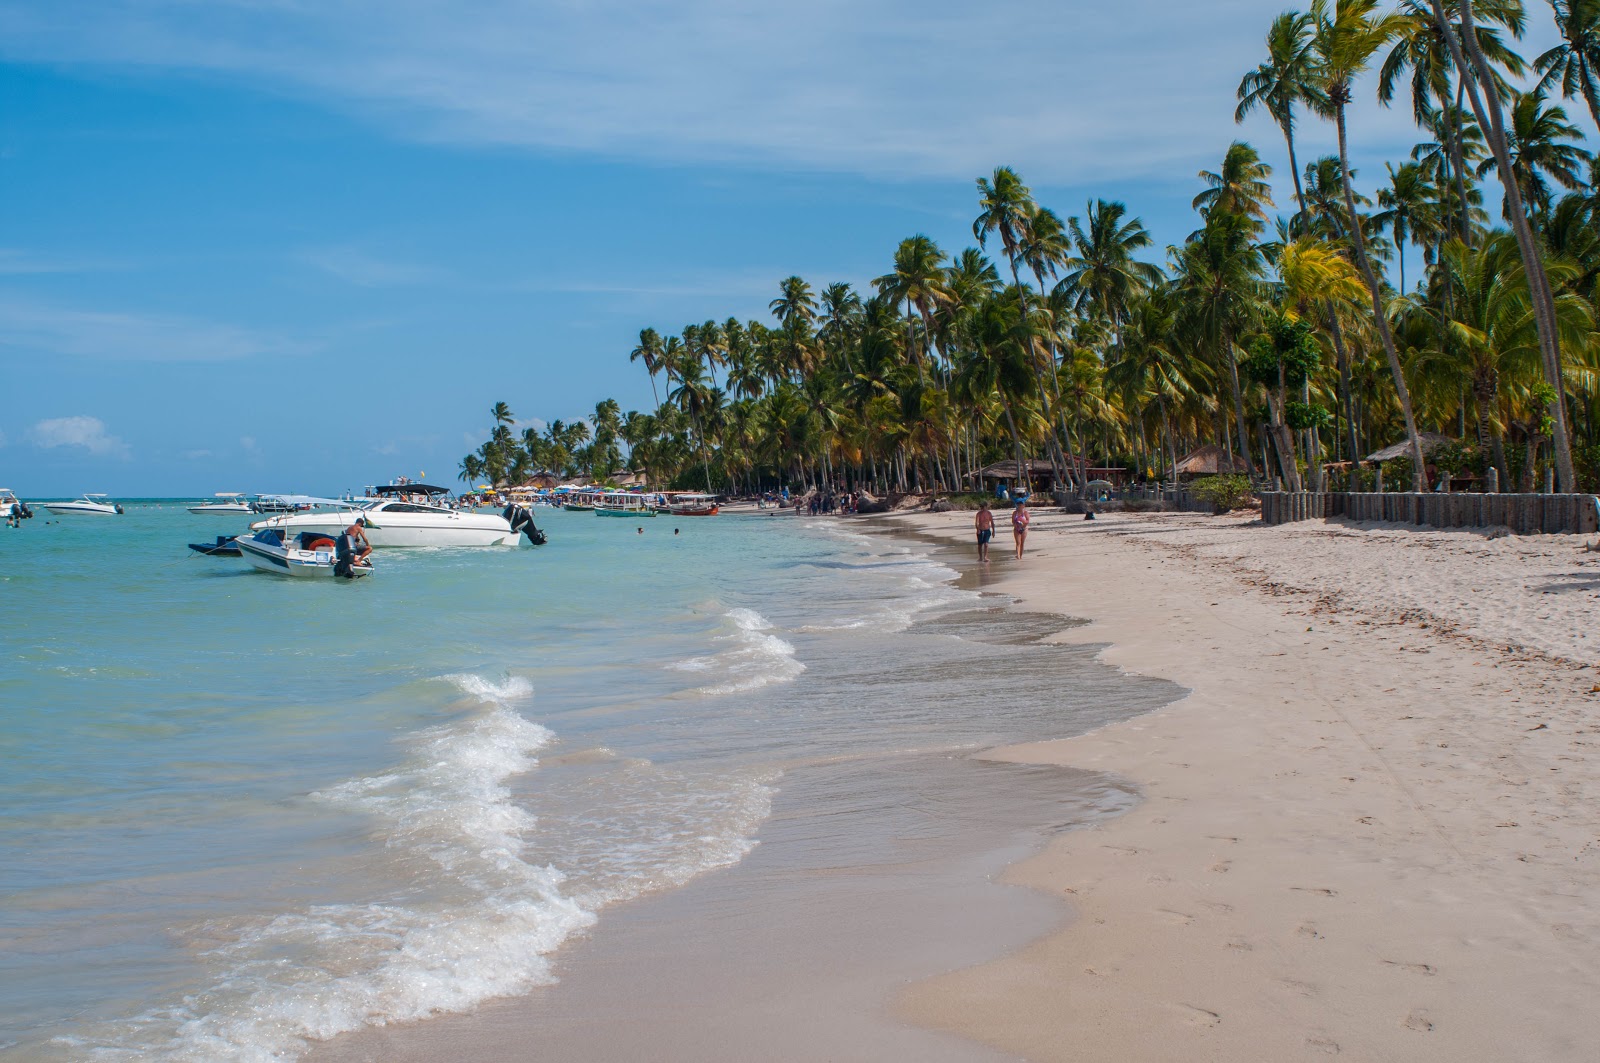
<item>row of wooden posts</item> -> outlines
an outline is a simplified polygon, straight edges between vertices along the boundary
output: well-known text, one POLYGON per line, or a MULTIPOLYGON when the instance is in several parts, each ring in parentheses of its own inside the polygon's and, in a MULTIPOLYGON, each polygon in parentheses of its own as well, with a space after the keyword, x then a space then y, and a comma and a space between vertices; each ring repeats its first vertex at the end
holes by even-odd
POLYGON ((1354 521, 1395 523, 1442 528, 1506 528, 1515 534, 1554 533, 1594 533, 1600 530, 1600 498, 1591 494, 1368 493, 1346 492, 1267 492, 1260 494, 1263 522, 1272 525, 1322 518, 1341 517, 1354 521))

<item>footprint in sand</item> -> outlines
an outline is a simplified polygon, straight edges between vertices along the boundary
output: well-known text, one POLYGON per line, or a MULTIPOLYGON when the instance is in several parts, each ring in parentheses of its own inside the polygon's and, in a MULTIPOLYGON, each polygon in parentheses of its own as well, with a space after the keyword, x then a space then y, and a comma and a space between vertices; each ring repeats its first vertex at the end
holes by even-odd
POLYGON ((1233 906, 1222 902, 1208 901, 1201 901, 1200 905, 1210 911, 1222 914, 1232 913, 1234 909, 1233 906))
POLYGON ((1176 911, 1171 909, 1162 908, 1156 910, 1161 914, 1167 916, 1172 923, 1179 925, 1188 925, 1192 924, 1195 918, 1193 915, 1176 911))
POLYGON ((1297 887, 1290 887, 1290 889, 1296 891, 1314 893, 1330 897, 1337 896, 1337 891, 1333 889, 1329 888, 1297 887))
POLYGON ((1428 1017, 1427 1012, 1422 1009, 1414 1009, 1408 1015, 1402 1025, 1406 1028, 1418 1032, 1428 1032, 1434 1029, 1434 1024, 1428 1017))
POLYGON ((1311 984, 1291 979, 1284 979, 1281 984, 1290 992, 1303 997, 1311 997, 1317 995, 1317 988, 1311 984))
POLYGON ((1296 932, 1299 936, 1314 940, 1322 939, 1323 935, 1315 928, 1314 924, 1310 922, 1306 922, 1297 928, 1296 932))
POLYGON ((1242 939, 1233 939, 1226 943, 1226 948, 1232 951, 1243 952, 1248 952, 1253 951, 1253 946, 1248 942, 1242 939))
POLYGON ((1339 1054, 1341 1050, 1337 1042, 1324 1036, 1315 1035, 1307 1038, 1306 1045, 1308 1050, 1324 1054, 1339 1054))
POLYGON ((1212 1027, 1220 1024, 1220 1015, 1214 1011, 1183 1003, 1179 1003, 1170 1006, 1179 1012, 1181 1018, 1191 1025, 1205 1027, 1212 1027))
POLYGON ((1216 862, 1208 868, 1209 872, 1224 873, 1229 872, 1232 861, 1224 859, 1216 862))
POLYGON ((1423 963, 1412 963, 1397 961, 1382 960, 1384 965, 1425 976, 1432 976, 1436 974, 1436 967, 1423 963))

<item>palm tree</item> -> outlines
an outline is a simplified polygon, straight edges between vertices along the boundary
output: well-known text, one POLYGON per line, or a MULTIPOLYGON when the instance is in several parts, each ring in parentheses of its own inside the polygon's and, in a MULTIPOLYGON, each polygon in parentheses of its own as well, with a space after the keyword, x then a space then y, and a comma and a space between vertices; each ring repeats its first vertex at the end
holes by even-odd
POLYGON ((1389 224, 1392 233, 1399 265, 1399 292, 1403 295, 1407 290, 1405 279, 1405 247, 1415 241, 1431 248, 1441 228, 1437 210, 1438 190, 1428 179, 1422 165, 1414 163, 1403 163, 1398 170, 1391 164, 1386 164, 1390 179, 1389 187, 1379 190, 1378 203, 1385 210, 1375 220, 1389 224))
POLYGON ((1265 268, 1259 248, 1252 242, 1256 221, 1218 208, 1212 210, 1197 238, 1171 251, 1176 265, 1176 290, 1182 300, 1180 314, 1228 368, 1234 409, 1236 434, 1240 452, 1252 477, 1257 473, 1250 447, 1237 362, 1236 341, 1254 321, 1259 305, 1259 283, 1265 268))
POLYGON ((639 342, 630 353, 630 362, 642 360, 650 378, 653 398, 657 406, 660 402, 656 387, 655 378, 663 363, 661 337, 654 328, 644 328, 639 335, 639 342))
MULTIPOLYGON (((1012 168, 1002 166, 995 169, 992 179, 977 178, 981 212, 973 223, 973 233, 983 247, 991 231, 999 235, 1013 278, 1013 284, 1017 291, 1021 316, 1025 322, 1031 320, 1027 292, 1020 281, 1019 270, 1023 245, 1029 239, 1029 226, 1037 210, 1031 192, 1012 168)), ((1052 465, 1056 483, 1063 483, 1063 463, 1059 454, 1060 446, 1053 427, 1050 432, 1052 465)), ((1025 328, 1029 357, 1036 367, 1042 364, 1033 329, 1025 328)), ((1044 414, 1049 421, 1050 408, 1040 380, 1039 388, 1044 414)))
POLYGON ((1139 409, 1154 405, 1160 417, 1163 445, 1167 451, 1169 475, 1174 484, 1177 479, 1177 452, 1170 408, 1199 400, 1201 392, 1208 389, 1207 368, 1199 359, 1183 359, 1176 352, 1175 338, 1177 303, 1170 291, 1158 289, 1136 299, 1130 306, 1117 357, 1106 369, 1106 382, 1139 409))
POLYGON ((806 345, 816 318, 816 302, 809 284, 796 275, 780 281, 780 296, 769 303, 769 309, 780 324, 788 341, 787 349, 790 372, 802 373, 806 366, 806 345))
POLYGON ((491 410, 492 417, 497 425, 510 425, 514 423, 515 419, 507 403, 502 401, 494 404, 491 410))
POLYGON ((1550 0, 1563 42, 1535 58, 1534 68, 1543 75, 1537 86, 1538 91, 1545 92, 1558 83, 1563 97, 1569 99, 1582 95, 1596 124, 1600 128, 1600 38, 1600 0, 1550 0))
POLYGON ((1565 383, 1553 295, 1539 246, 1535 239, 1516 176, 1505 131, 1500 89, 1478 35, 1473 0, 1456 0, 1461 20, 1459 35, 1453 22, 1444 15, 1443 0, 1431 0, 1435 18, 1458 69, 1467 70, 1469 56, 1474 77, 1462 78, 1480 126, 1484 128, 1506 194, 1508 220, 1515 235, 1531 291, 1549 400, 1546 412, 1553 425, 1552 441, 1560 489, 1569 493, 1576 489, 1564 395, 1565 383))
POLYGON ((1124 219, 1128 210, 1123 203, 1094 200, 1087 204, 1085 225, 1076 217, 1069 218, 1068 227, 1076 253, 1061 263, 1062 277, 1054 290, 1063 296, 1074 311, 1082 315, 1094 306, 1115 326, 1126 318, 1128 306, 1135 297, 1161 281, 1159 267, 1134 259, 1134 252, 1149 246, 1153 242, 1139 218, 1124 219))
MULTIPOLYGON (((1565 110, 1558 106, 1545 107, 1544 91, 1536 89, 1514 98, 1508 135, 1509 158, 1524 208, 1540 216, 1548 211, 1551 199, 1550 180, 1568 189, 1580 188, 1590 154, 1571 142, 1582 138, 1579 129, 1567 123, 1565 110)), ((1481 178, 1495 168, 1495 159, 1483 160, 1477 172, 1481 178)), ((1510 195, 1503 201, 1503 213, 1509 222, 1510 195)))
POLYGON ((1305 202, 1294 145, 1295 107, 1301 103, 1318 112, 1326 111, 1328 105, 1316 68, 1319 60, 1314 45, 1314 24, 1308 14, 1286 11, 1275 19, 1266 36, 1268 59, 1243 77, 1237 91, 1236 123, 1241 123, 1257 107, 1264 109, 1278 125, 1285 138, 1296 195, 1296 218, 1303 211, 1305 202))
POLYGON ((1356 461, 1359 453, 1355 440, 1350 358, 1346 348, 1341 320, 1346 312, 1368 299, 1368 292, 1354 266, 1330 244, 1310 238, 1302 238, 1285 245, 1277 256, 1276 263, 1283 302, 1303 315, 1322 322, 1334 345, 1339 375, 1339 401, 1344 413, 1349 458, 1356 461))
POLYGON ((1271 173, 1271 167, 1261 161, 1255 149, 1245 142, 1235 141, 1228 148, 1219 172, 1201 170, 1198 175, 1210 186, 1194 197, 1192 206, 1204 216, 1214 209, 1242 216, 1262 225, 1266 218, 1266 208, 1273 204, 1270 184, 1267 180, 1271 173))
POLYGON ((906 308, 906 352, 908 361, 917 367, 919 375, 923 373, 928 358, 932 332, 931 320, 934 307, 947 303, 952 298, 944 282, 943 265, 946 257, 933 241, 925 235, 918 234, 902 241, 895 252, 893 272, 877 278, 872 282, 882 295, 894 302, 904 301, 906 308), (914 320, 918 314, 924 323, 923 340, 920 350, 914 340, 914 320))
MULTIPOLYGON (((1349 171, 1346 111, 1352 97, 1352 82, 1370 63, 1374 55, 1402 28, 1399 17, 1393 14, 1376 14, 1376 0, 1314 0, 1312 14, 1317 26, 1316 41, 1327 93, 1334 108, 1338 139, 1341 184, 1348 218, 1357 218, 1349 171)), ((1389 365, 1413 453, 1414 489, 1423 490, 1426 462, 1409 392, 1383 305, 1380 284, 1367 253, 1366 241, 1360 223, 1349 226, 1356 260, 1369 289, 1374 318, 1389 365)))

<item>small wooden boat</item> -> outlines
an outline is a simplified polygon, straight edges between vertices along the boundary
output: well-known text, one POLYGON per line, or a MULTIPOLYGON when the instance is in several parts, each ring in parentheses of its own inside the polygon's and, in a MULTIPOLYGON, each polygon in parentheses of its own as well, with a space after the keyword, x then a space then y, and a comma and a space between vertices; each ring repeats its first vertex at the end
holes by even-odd
POLYGON ((596 510, 597 506, 575 502, 567 502, 562 505, 563 510, 574 512, 592 512, 596 510))
MULTIPOLYGON (((313 531, 303 532, 291 539, 286 539, 281 529, 267 527, 250 536, 239 536, 234 541, 240 548, 245 559, 259 570, 284 576, 333 578, 338 564, 335 541, 321 532, 313 531)), ((373 569, 369 560, 351 567, 350 578, 370 575, 373 569)))
POLYGON ((188 543, 189 549, 208 556, 231 557, 242 557, 242 551, 235 541, 235 537, 230 535, 217 535, 215 544, 197 543, 188 543))
POLYGON ((673 496, 667 511, 674 516, 696 517, 715 516, 720 512, 720 506, 716 496, 696 493, 681 493, 673 496))

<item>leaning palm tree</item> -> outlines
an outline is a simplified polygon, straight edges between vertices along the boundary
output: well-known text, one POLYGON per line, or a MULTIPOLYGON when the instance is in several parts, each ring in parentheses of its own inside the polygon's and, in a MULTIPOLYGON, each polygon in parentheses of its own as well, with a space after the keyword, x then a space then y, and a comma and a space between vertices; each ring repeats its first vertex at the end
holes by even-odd
POLYGON ((630 362, 642 360, 650 378, 653 398, 657 406, 661 403, 656 388, 655 376, 662 366, 662 342, 659 333, 653 328, 644 328, 639 335, 639 342, 630 353, 630 362))
POLYGON ((1534 68, 1543 75, 1537 87, 1542 93, 1559 84, 1563 98, 1583 97, 1596 124, 1600 129, 1600 0, 1551 0, 1562 43, 1548 50, 1534 60, 1534 68))
POLYGON ((1552 440, 1560 490, 1570 493, 1576 489, 1565 400, 1565 381, 1553 293, 1540 248, 1523 205, 1506 135, 1500 87, 1479 38, 1473 0, 1455 0, 1460 19, 1460 32, 1444 10, 1444 0, 1431 0, 1435 19, 1458 69, 1471 70, 1474 76, 1462 79, 1479 124, 1484 128, 1506 196, 1508 220, 1515 235, 1532 296, 1548 398, 1547 415, 1553 425, 1552 440))
MULTIPOLYGON (((1352 84, 1402 26, 1395 14, 1378 14, 1376 0, 1313 0, 1312 13, 1317 25, 1316 39, 1325 89, 1333 106, 1338 138, 1341 184, 1348 218, 1357 218, 1350 177, 1346 112, 1352 98, 1352 84)), ((1355 258, 1369 289, 1375 323, 1389 364, 1409 441, 1413 448, 1414 490, 1423 490, 1426 462, 1409 392, 1383 303, 1380 283, 1367 252, 1366 241, 1360 223, 1349 226, 1355 258)))
POLYGON ((1277 123, 1285 138, 1296 195, 1296 217, 1305 209, 1294 142, 1296 106, 1302 104, 1316 112, 1326 111, 1328 105, 1316 69, 1319 59, 1314 46, 1314 24, 1308 14, 1286 11, 1275 19, 1266 36, 1267 60, 1245 75, 1238 87, 1235 121, 1240 124, 1254 109, 1261 108, 1277 123))

